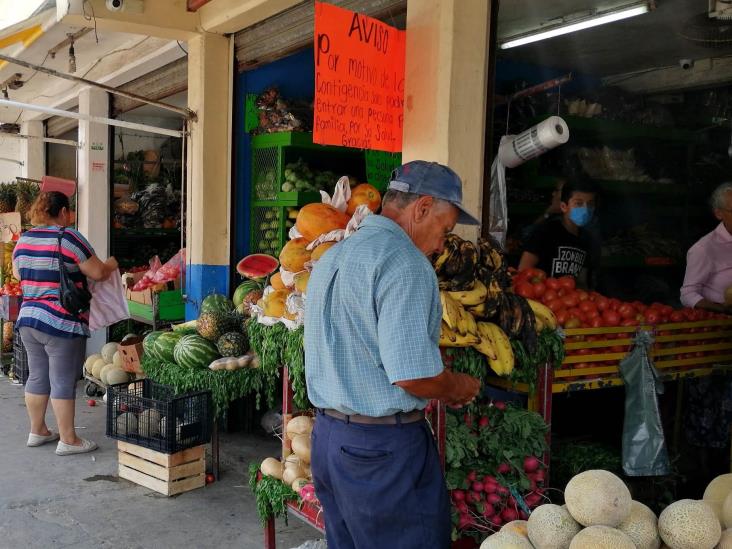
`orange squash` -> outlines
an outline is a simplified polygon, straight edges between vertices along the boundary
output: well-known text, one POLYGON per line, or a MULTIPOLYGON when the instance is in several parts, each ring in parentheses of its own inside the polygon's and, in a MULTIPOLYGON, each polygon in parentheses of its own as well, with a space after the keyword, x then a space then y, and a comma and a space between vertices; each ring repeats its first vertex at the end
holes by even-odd
POLYGON ((367 183, 363 183, 356 186, 352 191, 351 196, 347 204, 347 208, 346 213, 351 216, 360 205, 366 205, 374 214, 378 211, 381 205, 381 196, 378 190, 373 186, 367 183))
POLYGON ((326 251, 336 244, 336 242, 326 242, 319 245, 312 251, 311 258, 312 261, 318 261, 326 251))
POLYGON ((279 260, 282 268, 290 272, 295 273, 304 270, 304 264, 311 259, 311 252, 305 249, 310 241, 306 238, 301 237, 289 241, 283 248, 279 256, 279 260))
POLYGON ((270 284, 275 290, 279 290, 284 289, 286 288, 282 280, 281 273, 277 271, 270 279, 270 284))
POLYGON ((345 229, 350 218, 348 215, 327 204, 319 203, 309 204, 301 208, 297 216, 296 223, 296 227, 300 234, 309 242, 315 239, 322 234, 338 229, 345 229))

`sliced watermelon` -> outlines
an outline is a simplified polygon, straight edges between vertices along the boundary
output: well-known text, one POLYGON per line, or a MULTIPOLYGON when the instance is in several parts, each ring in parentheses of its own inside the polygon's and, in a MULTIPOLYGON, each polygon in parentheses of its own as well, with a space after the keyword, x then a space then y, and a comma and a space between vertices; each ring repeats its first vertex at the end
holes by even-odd
POLYGON ((237 265, 236 269, 241 276, 252 279, 257 279, 266 277, 274 273, 279 268, 279 262, 275 257, 265 254, 252 254, 243 258, 237 265))

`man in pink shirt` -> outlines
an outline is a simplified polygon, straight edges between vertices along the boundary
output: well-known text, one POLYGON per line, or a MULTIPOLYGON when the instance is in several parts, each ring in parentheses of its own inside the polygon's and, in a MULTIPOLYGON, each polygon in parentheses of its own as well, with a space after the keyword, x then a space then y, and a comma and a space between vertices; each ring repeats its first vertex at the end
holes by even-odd
POLYGON ((732 313, 732 306, 725 304, 725 290, 732 285, 732 183, 725 183, 716 188, 710 200, 715 216, 720 222, 716 229, 704 236, 689 249, 687 256, 687 263, 684 281, 681 291, 681 303, 688 307, 700 308, 723 313, 732 313))

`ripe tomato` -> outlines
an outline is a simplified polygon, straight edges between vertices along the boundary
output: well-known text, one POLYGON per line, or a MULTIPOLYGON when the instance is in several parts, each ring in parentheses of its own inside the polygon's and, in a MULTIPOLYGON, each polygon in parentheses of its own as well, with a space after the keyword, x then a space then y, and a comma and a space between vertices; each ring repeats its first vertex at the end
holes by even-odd
POLYGON ((580 300, 579 307, 580 310, 584 313, 588 313, 591 311, 596 311, 597 307, 594 302, 593 302, 589 300, 580 300))
POLYGON ((609 299, 603 296, 600 296, 596 298, 595 302, 596 306, 599 311, 603 311, 609 308, 609 299))
POLYGON ((536 268, 529 268, 524 271, 528 280, 533 283, 534 283, 546 280, 547 277, 545 272, 540 269, 536 268))
POLYGON ((533 285, 527 282, 523 282, 515 286, 515 293, 525 298, 531 299, 535 298, 534 288, 533 285))
POLYGON ((588 292, 580 289, 576 291, 576 293, 577 297, 580 302, 588 300, 590 296, 588 292))
POLYGON ((639 325, 639 321, 637 319, 633 318, 629 318, 627 319, 623 319, 621 323, 621 326, 637 326, 639 325))
POLYGON ((546 306, 550 309, 556 314, 564 308, 564 306, 561 300, 562 299, 553 299, 555 300, 545 301, 546 306))
POLYGON ((570 293, 562 297, 562 303, 568 308, 572 308, 577 306, 579 301, 574 293, 570 293))
POLYGON ((541 299, 544 295, 547 289, 546 285, 542 282, 538 281, 533 283, 533 287, 534 293, 536 299, 541 299))
POLYGON ((654 325, 659 323, 661 317, 658 311, 650 307, 645 313, 645 321, 650 324, 654 325))
POLYGON ((623 319, 635 319, 637 313, 634 307, 631 304, 625 303, 618 308, 618 312, 623 319))
POLYGON ((622 305, 621 301, 615 298, 611 298, 610 300, 609 298, 609 308, 616 310, 622 305))
POLYGON ((557 319, 557 321, 560 326, 566 327, 565 325, 567 321, 568 317, 566 310, 560 309, 562 310, 556 311, 555 310, 555 315, 557 319))
MULTIPOLYGON (((564 323, 564 327, 568 329, 576 328, 580 328, 582 324, 582 322, 579 318, 575 317, 571 317, 564 323)), ((580 353, 577 354, 581 354, 581 350, 582 351, 587 349, 580 349, 580 353)))
POLYGON ((615 311, 608 309, 602 312, 602 319, 605 325, 605 326, 612 327, 620 325, 621 318, 619 314, 615 311))
POLYGON ((598 318, 602 315, 601 314, 598 310, 594 309, 591 310, 586 312, 585 313, 585 318, 589 319, 598 318))
POLYGON ((669 318, 671 322, 677 323, 679 322, 683 322, 685 318, 684 313, 681 311, 674 311, 670 313, 669 318))
POLYGON ((562 287, 560 283, 557 279, 553 278, 547 278, 544 282, 549 290, 558 290, 562 287))
POLYGON ((597 316, 590 319, 589 321, 590 327, 595 328, 600 328, 605 326, 604 322, 601 316, 596 312, 597 316))
POLYGON ((547 288, 545 292, 542 297, 542 300, 545 304, 551 301, 555 300, 559 297, 557 291, 553 289, 551 289, 545 284, 546 288, 547 288))
POLYGON ((574 277, 568 276, 563 276, 558 279, 559 283, 561 287, 571 291, 576 288, 576 282, 574 277))
POLYGON ((582 310, 577 307, 567 308, 568 315, 571 319, 571 317, 575 317, 581 320, 584 320, 585 316, 582 310))

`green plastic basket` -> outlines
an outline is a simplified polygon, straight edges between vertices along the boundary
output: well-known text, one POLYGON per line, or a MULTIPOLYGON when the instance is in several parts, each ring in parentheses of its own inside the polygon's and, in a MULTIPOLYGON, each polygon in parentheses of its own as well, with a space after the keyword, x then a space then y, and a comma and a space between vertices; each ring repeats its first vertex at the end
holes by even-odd
POLYGON ((252 209, 250 239, 250 253, 264 253, 277 257, 283 246, 288 240, 289 231, 295 222, 294 215, 290 218, 290 212, 295 212, 298 207, 282 205, 270 205, 266 206, 256 206, 252 209))

